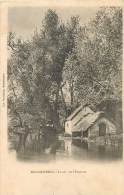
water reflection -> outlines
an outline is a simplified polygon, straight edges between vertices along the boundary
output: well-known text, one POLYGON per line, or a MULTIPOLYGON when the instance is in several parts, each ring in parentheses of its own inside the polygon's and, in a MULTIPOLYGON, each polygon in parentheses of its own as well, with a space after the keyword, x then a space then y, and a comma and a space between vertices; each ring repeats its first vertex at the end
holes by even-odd
MULTIPOLYGON (((16 152, 17 158, 20 160, 27 160, 44 162, 48 162, 52 160, 56 160, 60 159, 64 160, 65 159, 73 159, 81 161, 82 160, 110 160, 121 159, 122 157, 122 144, 118 145, 119 146, 103 145, 97 145, 96 143, 92 143, 82 142, 81 139, 75 139, 60 137, 55 136, 52 136, 48 137, 43 137, 39 139, 40 140, 35 139, 29 143, 26 144, 26 147, 24 152, 16 152)), ((11 150, 12 150, 16 148, 12 148, 12 143, 11 145, 11 150)))
POLYGON ((65 150, 68 156, 71 156, 72 154, 72 140, 71 139, 68 139, 64 140, 64 142, 65 150))

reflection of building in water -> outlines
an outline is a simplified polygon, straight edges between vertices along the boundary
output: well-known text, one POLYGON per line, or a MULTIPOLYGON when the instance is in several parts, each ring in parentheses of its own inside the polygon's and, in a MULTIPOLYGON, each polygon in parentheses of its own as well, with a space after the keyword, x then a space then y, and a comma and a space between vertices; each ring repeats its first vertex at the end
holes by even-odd
POLYGON ((65 146, 65 150, 68 155, 71 156, 72 152, 72 140, 70 139, 66 139, 65 141, 64 139, 65 146))

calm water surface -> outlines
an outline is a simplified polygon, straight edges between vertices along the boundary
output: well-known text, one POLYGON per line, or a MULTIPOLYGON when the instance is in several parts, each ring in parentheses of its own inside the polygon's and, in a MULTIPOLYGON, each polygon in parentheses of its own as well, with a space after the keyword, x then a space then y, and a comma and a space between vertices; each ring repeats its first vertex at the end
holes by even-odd
MULTIPOLYGON (((62 138, 58 138, 49 140, 43 140, 43 139, 36 142, 30 144, 26 147, 25 152, 16 152, 14 153, 16 156, 18 160, 25 161, 47 162, 49 162, 53 160, 57 160, 72 159, 79 161, 88 160, 107 161, 119 160, 122 159, 122 144, 118 145, 114 145, 98 146, 96 144, 90 143, 91 144, 86 143, 82 143, 80 139, 75 139, 60 137, 62 138)), ((14 150, 11 146, 11 152, 15 151, 14 150)))

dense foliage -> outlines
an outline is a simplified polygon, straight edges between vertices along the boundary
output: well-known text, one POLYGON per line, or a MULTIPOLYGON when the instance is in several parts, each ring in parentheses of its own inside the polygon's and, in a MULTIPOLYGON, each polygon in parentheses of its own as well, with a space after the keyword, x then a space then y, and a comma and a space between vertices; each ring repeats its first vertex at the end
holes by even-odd
POLYGON ((68 103, 72 111, 79 103, 88 103, 95 105, 105 98, 110 98, 121 99, 122 92, 121 87, 122 79, 121 75, 122 69, 122 10, 119 8, 101 8, 96 15, 97 16, 85 26, 81 26, 79 18, 74 16, 65 24, 60 20, 56 12, 52 10, 48 10, 42 22, 40 32, 35 31, 33 36, 29 42, 29 40, 25 41, 18 39, 14 33, 10 32, 8 36, 8 47, 10 51, 10 56, 8 60, 8 104, 9 126, 9 132, 13 131, 20 135, 23 131, 26 140, 29 131, 39 131, 40 126, 45 124, 48 120, 52 120, 55 128, 59 131, 63 125, 68 113, 68 103))
POLYGON ((122 85, 122 25, 122 10, 119 8, 101 8, 96 15, 95 19, 91 21, 85 26, 83 26, 76 38, 76 46, 73 51, 68 57, 66 61, 65 70, 66 79, 69 83, 71 94, 71 99, 76 99, 72 102, 77 104, 76 100, 84 102, 84 103, 97 104, 101 101, 106 98, 110 98, 121 99, 122 93, 121 89, 122 85))

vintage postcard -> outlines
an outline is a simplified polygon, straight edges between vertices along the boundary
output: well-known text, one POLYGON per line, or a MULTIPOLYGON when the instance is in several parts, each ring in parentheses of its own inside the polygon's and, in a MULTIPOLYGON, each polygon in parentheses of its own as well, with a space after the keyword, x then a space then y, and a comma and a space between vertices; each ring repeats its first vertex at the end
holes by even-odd
POLYGON ((123 183, 124 179, 123 154, 123 2, 89 1, 87 3, 83 1, 35 1, 17 2, 0 2, 0 67, 1 71, 0 76, 1 81, 0 86, 1 93, 0 110, 0 154, 1 158, 0 163, 0 194, 3 195, 124 195, 123 183))

